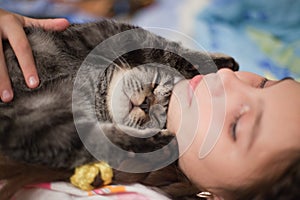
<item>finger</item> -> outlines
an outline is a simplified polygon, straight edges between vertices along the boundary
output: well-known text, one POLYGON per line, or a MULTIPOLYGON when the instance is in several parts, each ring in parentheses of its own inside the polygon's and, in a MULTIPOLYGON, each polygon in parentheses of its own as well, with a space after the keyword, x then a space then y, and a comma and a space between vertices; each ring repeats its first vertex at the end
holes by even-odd
POLYGON ((39 85, 39 81, 34 61, 31 48, 29 42, 25 33, 22 27, 17 24, 12 23, 11 26, 7 26, 4 30, 11 45, 15 53, 22 71, 26 82, 29 88, 34 88, 38 86, 39 85))
POLYGON ((0 84, 0 96, 2 101, 5 102, 10 102, 13 98, 13 93, 11 87, 11 85, 7 69, 5 62, 3 53, 2 49, 2 41, 0 41, 0 84))
POLYGON ((52 19, 36 19, 25 17, 24 18, 24 26, 32 26, 41 27, 46 30, 50 30, 59 31, 65 30, 70 24, 67 20, 62 18, 52 19))

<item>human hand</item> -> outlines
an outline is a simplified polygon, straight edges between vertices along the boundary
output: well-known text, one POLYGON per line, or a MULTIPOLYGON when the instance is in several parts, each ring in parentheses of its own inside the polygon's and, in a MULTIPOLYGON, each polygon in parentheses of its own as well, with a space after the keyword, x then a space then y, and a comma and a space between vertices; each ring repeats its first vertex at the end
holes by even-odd
MULTIPOLYGON (((47 30, 61 31, 65 29, 69 26, 69 22, 65 19, 35 19, 31 18, 8 12, 0 8, 0 38, 8 40, 17 58, 25 79, 26 83, 29 88, 36 88, 39 84, 39 80, 31 48, 29 42, 22 27, 31 26, 41 27, 47 30)), ((0 97, 3 102, 10 102, 13 98, 13 92, 10 81, 7 67, 5 61, 4 54, 2 48, 2 39, 0 43, 0 97)))

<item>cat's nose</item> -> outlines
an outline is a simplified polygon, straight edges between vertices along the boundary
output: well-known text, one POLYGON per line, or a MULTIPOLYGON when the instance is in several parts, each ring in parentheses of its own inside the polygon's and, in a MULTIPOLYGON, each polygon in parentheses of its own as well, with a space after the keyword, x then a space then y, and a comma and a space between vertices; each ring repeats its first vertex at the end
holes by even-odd
POLYGON ((150 106, 150 102, 151 103, 149 98, 147 96, 142 103, 142 104, 139 105, 139 106, 145 113, 149 113, 150 106))
POLYGON ((139 106, 146 114, 148 114, 150 110, 150 107, 155 104, 157 104, 157 101, 155 95, 151 94, 153 95, 146 96, 144 100, 139 106))

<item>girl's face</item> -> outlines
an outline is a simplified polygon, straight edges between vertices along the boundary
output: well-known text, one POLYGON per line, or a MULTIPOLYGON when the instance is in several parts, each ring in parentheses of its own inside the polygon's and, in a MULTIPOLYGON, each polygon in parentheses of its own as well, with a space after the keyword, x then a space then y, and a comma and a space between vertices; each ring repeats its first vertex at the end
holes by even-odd
POLYGON ((262 178, 271 177, 281 171, 288 163, 284 162, 285 158, 299 155, 300 143, 300 84, 294 80, 288 79, 280 81, 266 81, 263 77, 247 72, 233 72, 227 69, 223 69, 214 74, 209 74, 205 76, 197 76, 192 79, 179 82, 175 87, 170 101, 167 126, 170 131, 175 133, 178 140, 180 153, 179 164, 184 173, 197 185, 217 194, 223 195, 220 188, 236 188, 248 185, 262 178))

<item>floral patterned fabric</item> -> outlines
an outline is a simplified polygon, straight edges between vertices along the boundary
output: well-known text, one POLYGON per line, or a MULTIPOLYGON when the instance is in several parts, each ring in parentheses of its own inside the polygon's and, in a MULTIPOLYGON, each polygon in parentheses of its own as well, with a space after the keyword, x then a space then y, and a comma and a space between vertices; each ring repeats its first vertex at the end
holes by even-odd
MULTIPOLYGON (((23 189, 16 193, 12 200, 75 200, 169 200, 169 198, 150 189, 144 186, 139 184, 127 185, 112 185, 99 188, 92 191, 84 191, 79 189, 75 187, 69 183, 63 182, 54 182, 52 183, 46 183, 24 187, 23 189)), ((0 187, 1 189, 1 182, 0 187)))

